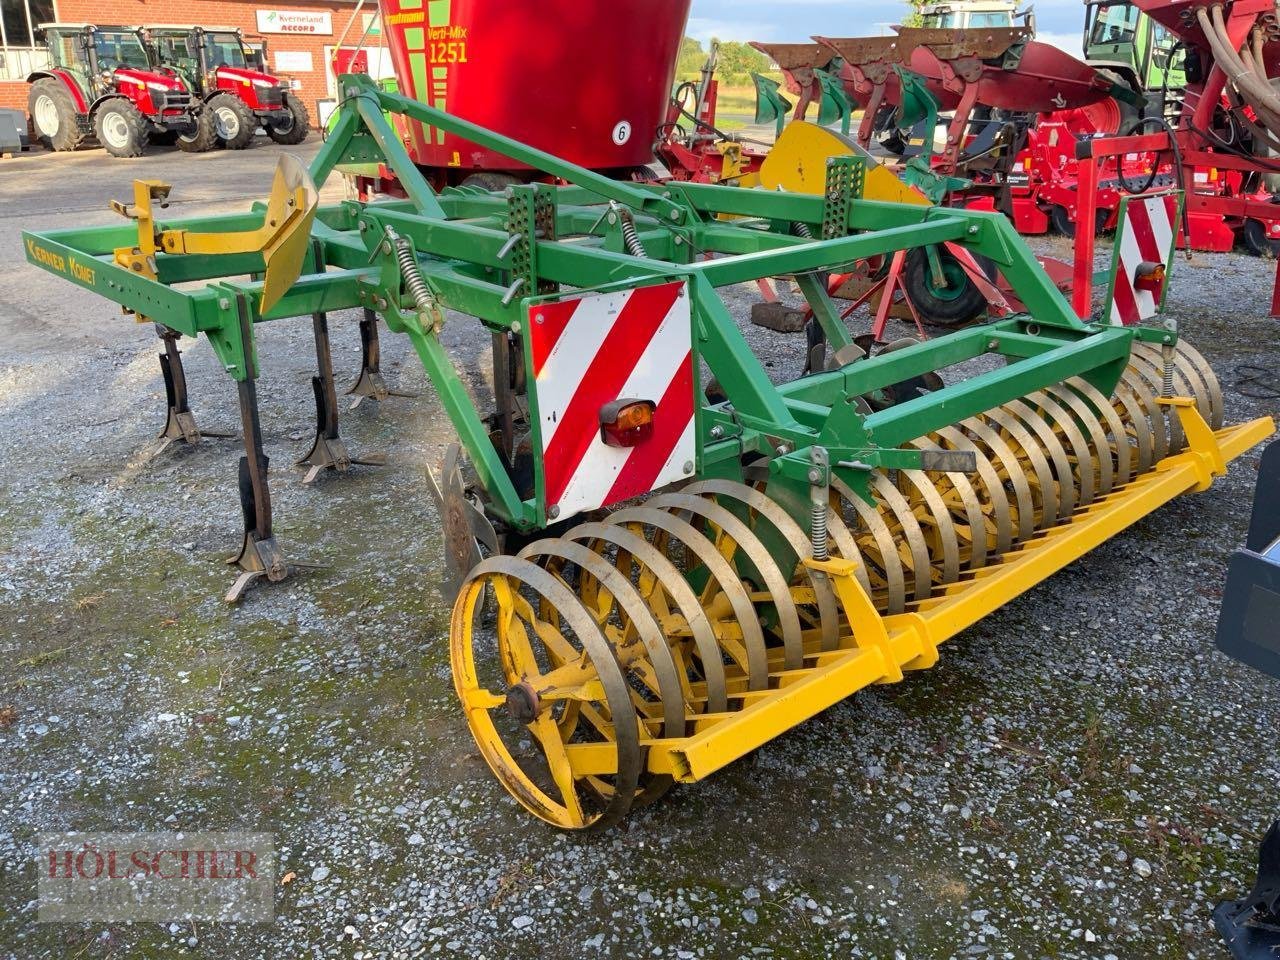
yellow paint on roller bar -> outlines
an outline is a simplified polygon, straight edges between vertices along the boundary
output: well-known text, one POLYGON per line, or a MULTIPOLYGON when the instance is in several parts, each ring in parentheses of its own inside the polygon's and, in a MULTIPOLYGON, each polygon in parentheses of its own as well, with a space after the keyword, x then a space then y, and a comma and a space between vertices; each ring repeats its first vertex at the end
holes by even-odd
MULTIPOLYGON (((843 654, 827 655, 803 677, 754 701, 687 738, 646 740, 648 771, 687 782, 700 780, 868 685, 900 679, 904 670, 932 665, 939 645, 1183 493, 1207 489, 1228 463, 1275 432, 1274 421, 1263 418, 1214 433, 1197 410, 1194 401, 1179 399, 1162 401, 1178 411, 1189 446, 1184 452, 1165 459, 1151 472, 1089 505, 1062 525, 1052 527, 1005 555, 1001 560, 943 588, 941 596, 919 603, 912 612, 881 618, 854 579, 854 565, 845 560, 811 564, 831 576, 853 632, 842 640, 843 654)), ((594 767, 604 759, 599 748, 582 756, 583 766, 594 767)))

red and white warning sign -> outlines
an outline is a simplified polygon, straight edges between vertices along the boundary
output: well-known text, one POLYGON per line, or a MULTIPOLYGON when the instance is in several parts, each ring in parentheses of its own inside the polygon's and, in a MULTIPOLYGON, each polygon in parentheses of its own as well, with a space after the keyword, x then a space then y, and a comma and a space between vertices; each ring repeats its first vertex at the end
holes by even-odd
POLYGON ((1125 198, 1118 237, 1114 253, 1110 316, 1112 325, 1138 325, 1159 313, 1178 231, 1180 194, 1175 191, 1155 195, 1125 198))
POLYGON ((545 499, 548 515, 558 519, 638 496, 691 474, 696 451, 694 379, 690 306, 685 282, 678 281, 605 293, 589 293, 529 307, 528 344, 533 376, 532 390, 541 440, 545 499))

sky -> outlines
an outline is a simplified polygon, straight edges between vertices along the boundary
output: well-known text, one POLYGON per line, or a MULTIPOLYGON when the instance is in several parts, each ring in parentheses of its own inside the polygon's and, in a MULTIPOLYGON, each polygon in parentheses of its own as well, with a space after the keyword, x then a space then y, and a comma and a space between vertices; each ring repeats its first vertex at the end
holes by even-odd
MULTIPOLYGON (((694 0, 687 33, 705 43, 714 36, 724 40, 761 40, 779 42, 806 42, 812 35, 843 36, 863 36, 887 32, 891 23, 899 22, 907 9, 906 3, 899 0, 694 0)), ((1084 9, 1083 0, 1034 0, 1039 38, 1080 57, 1084 9)))

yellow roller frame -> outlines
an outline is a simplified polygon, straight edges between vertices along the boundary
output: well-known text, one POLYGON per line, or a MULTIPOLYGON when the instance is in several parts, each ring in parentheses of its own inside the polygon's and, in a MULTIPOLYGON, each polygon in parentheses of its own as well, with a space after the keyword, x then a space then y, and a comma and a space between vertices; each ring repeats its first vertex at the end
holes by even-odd
MULTIPOLYGON (((714 717, 702 716, 692 737, 643 739, 647 772, 689 782, 702 779, 868 685, 901 680, 904 671, 927 668, 937 662, 939 645, 1036 585, 1182 493, 1205 490, 1226 470, 1226 464, 1275 432, 1273 420, 1265 418, 1214 432, 1190 399, 1161 400, 1178 413, 1188 444, 1187 449, 1158 463, 1152 471, 1081 508, 1068 522, 1046 529, 987 566, 982 566, 897 615, 881 616, 858 581, 856 564, 845 559, 807 563, 833 579, 849 629, 838 650, 821 651, 816 644, 806 644, 803 670, 787 670, 777 658, 771 658, 771 676, 777 688, 741 694, 743 709, 714 717)), ((569 758, 590 766, 601 759, 586 751, 569 758)))
POLYGON ((158 279, 157 254, 212 255, 261 253, 264 263, 264 277, 259 313, 266 313, 300 277, 319 198, 317 189, 307 169, 295 158, 284 154, 278 161, 262 225, 252 231, 198 232, 186 230, 162 230, 154 217, 153 201, 167 201, 171 185, 157 180, 135 180, 134 185, 134 202, 131 206, 112 200, 110 209, 138 223, 138 241, 136 246, 117 248, 114 252, 115 263, 150 279, 158 279))

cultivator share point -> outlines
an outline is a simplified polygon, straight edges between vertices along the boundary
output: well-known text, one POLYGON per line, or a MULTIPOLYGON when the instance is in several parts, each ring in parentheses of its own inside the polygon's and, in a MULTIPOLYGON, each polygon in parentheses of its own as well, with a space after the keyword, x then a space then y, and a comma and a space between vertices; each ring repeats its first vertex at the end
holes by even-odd
POLYGON ((461 584, 452 616, 451 651, 456 689, 482 754, 503 784, 531 813, 563 829, 607 826, 674 784, 703 778, 863 687, 935 665, 940 644, 1181 493, 1206 489, 1232 460, 1274 431, 1269 418, 1224 429, 1222 397, 1209 365, 1169 327, 1082 323, 1002 216, 979 212, 863 199, 864 162, 856 155, 830 159, 823 196, 692 183, 642 184, 613 181, 376 86, 367 77, 343 76, 337 122, 310 171, 322 183, 338 163, 386 163, 403 185, 408 199, 314 208, 314 187, 299 171, 280 174, 265 212, 185 222, 158 220, 148 201, 169 187, 141 183, 129 225, 26 233, 28 258, 172 331, 205 336, 239 385, 247 455, 242 462, 245 575, 286 576, 288 564, 274 539, 256 403, 255 324, 352 308, 371 309, 412 342, 468 456, 431 485, 441 501, 449 555, 461 584), (777 386, 750 350, 716 289, 781 275, 811 277, 871 256, 951 242, 997 263, 1026 312, 866 359, 817 279, 802 286, 838 360, 826 369, 777 386), (416 169, 383 111, 539 168, 560 184, 511 185, 503 194, 467 187, 434 192, 416 169), (477 318, 494 347, 494 409, 479 410, 438 338, 450 310, 477 318), (941 385, 935 374, 984 356, 983 372, 941 385))

